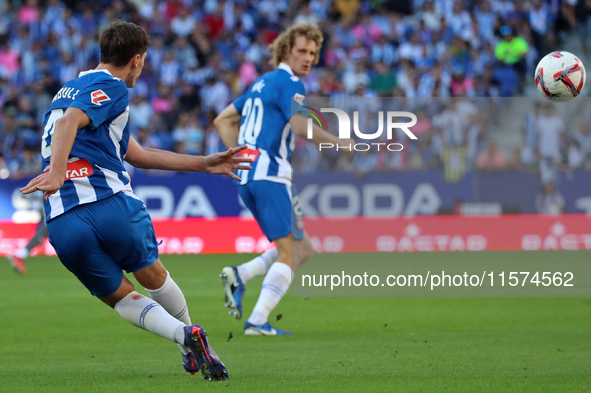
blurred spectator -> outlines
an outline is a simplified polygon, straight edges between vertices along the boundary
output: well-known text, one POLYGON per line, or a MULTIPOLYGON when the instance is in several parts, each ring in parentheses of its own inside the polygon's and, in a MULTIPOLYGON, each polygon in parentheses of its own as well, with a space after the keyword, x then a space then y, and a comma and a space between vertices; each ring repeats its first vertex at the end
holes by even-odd
POLYGON ((481 119, 471 124, 468 128, 466 139, 466 158, 468 162, 471 168, 475 162, 477 158, 478 153, 482 150, 482 145, 486 130, 486 119, 481 119))
POLYGON ((189 45, 187 39, 179 35, 175 41, 175 48, 174 52, 175 56, 175 60, 180 64, 182 68, 188 68, 193 67, 198 65, 195 49, 189 45))
POLYGON ((528 44, 526 40, 515 35, 512 28, 509 26, 502 26, 500 32, 503 38, 497 45, 495 49, 495 56, 502 64, 510 66, 516 71, 522 79, 527 71, 527 67, 525 59, 528 51, 528 44))
POLYGON ((377 73, 371 80, 371 89, 379 95, 381 96, 388 97, 393 95, 393 93, 397 86, 396 79, 395 75, 390 71, 384 63, 379 62, 375 64, 375 70, 377 73))
POLYGON ((294 23, 295 24, 306 22, 314 24, 318 24, 319 20, 317 16, 312 13, 309 3, 305 2, 302 6, 301 10, 295 18, 294 23))
POLYGON ((532 169, 538 169, 539 165, 536 155, 540 153, 534 148, 528 145, 525 141, 521 148, 520 153, 520 157, 521 161, 525 168, 532 169))
POLYGON ((18 19, 20 23, 27 26, 33 22, 37 21, 39 18, 39 12, 37 8, 38 4, 37 0, 27 0, 25 5, 21 7, 18 13, 18 19))
POLYGON ((152 117, 154 112, 151 105, 147 101, 143 95, 137 94, 133 98, 130 104, 130 128, 133 133, 139 128, 148 128, 151 122, 152 117))
POLYGON ((394 47, 387 39, 385 35, 381 35, 378 40, 379 41, 371 46, 371 59, 373 63, 382 62, 387 66, 392 66, 397 59, 396 49, 394 47))
POLYGON ((238 53, 237 60, 240 65, 239 72, 240 81, 244 87, 249 86, 258 78, 258 73, 255 64, 246 60, 243 53, 238 53))
POLYGON ((416 62, 421 58, 423 51, 418 34, 415 33, 410 36, 410 40, 405 42, 400 45, 399 49, 398 54, 401 59, 411 60, 412 62, 416 62))
POLYGON ((565 206, 565 202, 563 197, 560 192, 556 190, 553 182, 546 182, 543 186, 542 192, 538 194, 535 201, 535 205, 536 211, 540 214, 550 214, 554 215, 563 213, 565 206))
POLYGON ((531 110, 527 114, 524 120, 523 125, 523 139, 527 147, 533 151, 536 149, 538 136, 538 121, 541 114, 541 105, 539 102, 535 102, 531 110))
POLYGON ((140 145, 145 148, 160 148, 160 144, 158 142, 157 138, 154 137, 153 132, 145 128, 139 128, 135 136, 135 138, 140 145))
POLYGON ((61 63, 59 67, 59 81, 62 85, 69 81, 78 77, 78 68, 74 61, 72 54, 66 52, 62 54, 61 59, 61 63))
POLYGON ((17 160, 13 161, 10 169, 11 177, 15 179, 19 179, 23 178, 30 177, 37 175, 41 172, 41 158, 39 154, 39 147, 36 145, 30 145, 24 148, 22 159, 17 160))
POLYGON ((422 6, 422 10, 417 13, 416 16, 419 20, 424 21, 425 27, 431 31, 435 31, 438 30, 441 16, 436 10, 434 6, 434 2, 432 0, 428 0, 423 2, 422 6))
POLYGON ((589 55, 588 42, 590 38, 591 32, 591 2, 586 0, 579 0, 577 4, 576 14, 577 22, 577 27, 578 33, 581 39, 583 53, 585 57, 589 55))
POLYGON ((352 94, 359 85, 369 86, 371 81, 368 74, 363 66, 362 62, 357 62, 354 68, 350 71, 345 73, 343 77, 343 81, 347 92, 352 94))
POLYGON ((497 20, 497 17, 492 10, 490 1, 481 1, 479 7, 478 12, 476 12, 476 19, 478 23, 478 30, 477 32, 482 39, 486 42, 492 42, 494 38, 495 21, 497 20))
POLYGON ((584 156, 577 144, 570 138, 565 141, 563 153, 564 157, 563 160, 564 164, 564 169, 567 171, 571 171, 582 167, 584 160, 584 156))
POLYGON ((506 169, 511 170, 516 170, 520 171, 525 169, 525 166, 521 158, 521 151, 518 147, 512 150, 512 152, 511 157, 507 164, 506 169))
POLYGON ((6 161, 2 152, 0 152, 0 180, 2 180, 8 178, 10 174, 10 170, 8 168, 6 161))
POLYGON ((195 90, 194 86, 185 83, 182 87, 182 95, 179 97, 180 111, 185 112, 191 112, 198 108, 200 104, 200 98, 195 90))
POLYGON ((196 21, 194 17, 190 15, 189 10, 185 7, 181 5, 178 9, 178 13, 171 21, 171 29, 173 33, 181 37, 185 38, 190 35, 193 31, 195 27, 196 21))
POLYGON ((162 85, 159 90, 159 94, 152 99, 151 104, 154 113, 164 113, 172 111, 172 103, 171 96, 172 92, 169 86, 162 85))
POLYGON ((207 31, 210 38, 214 39, 218 37, 222 32, 224 27, 223 10, 223 4, 220 3, 216 8, 215 12, 206 16, 204 22, 207 27, 207 31))
POLYGON ((470 41, 473 37, 472 25, 472 21, 468 10, 464 9, 463 3, 459 2, 455 2, 453 5, 453 12, 448 18, 446 22, 449 27, 450 27, 453 34, 465 41, 470 41))
POLYGON ((229 101, 230 97, 230 92, 227 84, 222 81, 216 81, 216 79, 212 77, 207 81, 206 85, 202 88, 201 93, 202 110, 207 112, 214 109, 218 114, 223 110, 229 101))
POLYGON ((337 11, 342 18, 344 22, 347 22, 354 18, 360 8, 360 0, 334 0, 333 3, 337 11))
POLYGON ((16 123, 16 127, 22 130, 31 130, 35 128, 36 124, 36 115, 31 105, 30 99, 26 96, 21 96, 18 101, 18 109, 15 117, 16 123))
POLYGON ((221 151, 225 151, 225 147, 222 142, 213 124, 213 120, 215 117, 215 112, 211 112, 208 118, 207 124, 208 124, 205 134, 206 136, 206 147, 205 154, 208 155, 214 154, 221 151))
POLYGON ((469 122, 468 118, 458 108, 457 100, 451 100, 449 107, 443 110, 443 112, 433 117, 433 125, 442 130, 443 141, 446 145, 455 146, 461 145, 465 143, 465 137, 469 122))
POLYGON ((482 151, 478 156, 476 160, 476 168, 480 170, 485 170, 490 171, 497 170, 501 170, 505 169, 507 165, 507 161, 505 155, 499 150, 498 150, 496 142, 492 141, 488 142, 486 150, 482 151))
POLYGON ((245 55, 245 59, 250 62, 255 63, 261 63, 267 55, 268 46, 265 41, 263 36, 259 35, 254 43, 250 45, 250 46, 245 55))
POLYGON ((546 48, 548 39, 548 34, 550 30, 552 21, 552 16, 546 4, 540 0, 533 0, 532 5, 529 11, 528 19, 531 27, 531 31, 533 42, 539 58, 545 55, 547 52, 546 48))
POLYGON ((180 78, 181 74, 181 66, 175 58, 173 51, 168 51, 165 56, 160 68, 161 80, 162 84, 171 86, 176 85, 180 78))
POLYGON ((6 42, 0 42, 0 77, 8 78, 15 74, 19 67, 19 56, 18 52, 10 48, 6 42))
MULTIPOLYGON (((190 113, 181 113, 178 123, 173 132, 173 139, 175 143, 182 142, 183 149, 187 154, 198 155, 203 154, 204 131, 199 126, 196 119, 190 113)), ((174 150, 178 153, 181 151, 174 150)))
POLYGON ((590 170, 591 168, 591 115, 587 115, 585 119, 581 123, 580 130, 575 133, 573 146, 574 146, 580 151, 582 163, 581 164, 585 169, 590 170))
POLYGON ((538 149, 541 157, 540 166, 543 181, 550 181, 555 179, 555 167, 561 160, 560 154, 561 138, 566 129, 563 118, 556 113, 555 104, 547 103, 544 112, 538 118, 538 149))

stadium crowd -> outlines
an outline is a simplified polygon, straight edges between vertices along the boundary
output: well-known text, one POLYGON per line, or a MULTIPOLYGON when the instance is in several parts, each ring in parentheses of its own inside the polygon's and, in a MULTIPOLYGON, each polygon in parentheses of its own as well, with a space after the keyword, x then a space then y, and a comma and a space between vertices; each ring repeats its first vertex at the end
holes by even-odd
MULTIPOLYGON (((44 114, 53 96, 63 84, 81 71, 94 68, 98 62, 98 32, 115 19, 131 21, 143 27, 153 38, 141 79, 130 92, 131 131, 142 145, 195 154, 208 154, 222 150, 223 146, 211 123, 217 113, 242 92, 260 75, 271 70, 267 55, 267 47, 283 28, 290 24, 306 21, 318 24, 325 36, 319 64, 304 81, 308 96, 339 98, 348 97, 490 97, 518 95, 540 56, 571 30, 578 29, 583 38, 588 34, 588 2, 581 0, 493 0, 489 1, 417 0, 412 1, 362 0, 201 0, 98 0, 94 1, 14 0, 0 4, 0 48, 0 178, 29 176, 39 172, 39 150, 44 114)), ((308 146, 296 153, 301 171, 313 171, 330 163, 361 174, 373 168, 400 170, 418 170, 444 168, 519 169, 544 161, 537 146, 533 146, 530 156, 521 151, 506 159, 486 137, 481 116, 477 122, 467 122, 475 105, 464 102, 459 109, 453 104, 444 108, 422 108, 419 117, 423 137, 406 152, 388 159, 382 154, 358 154, 352 163, 324 160, 308 146), (442 132, 442 125, 462 123, 461 131, 449 134, 442 132)), ((585 147, 576 139, 562 139, 567 149, 585 147)))

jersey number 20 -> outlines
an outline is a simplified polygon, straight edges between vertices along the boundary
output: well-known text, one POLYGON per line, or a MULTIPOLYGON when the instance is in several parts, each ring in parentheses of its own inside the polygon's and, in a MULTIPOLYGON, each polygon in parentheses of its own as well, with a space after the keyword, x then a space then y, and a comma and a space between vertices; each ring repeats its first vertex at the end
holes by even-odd
POLYGON ((238 145, 242 145, 245 143, 252 145, 256 145, 256 140, 261 131, 264 111, 262 100, 257 96, 254 100, 251 98, 247 99, 243 108, 242 113, 246 118, 240 127, 238 145))
POLYGON ((54 128, 55 123, 58 119, 62 117, 64 113, 63 109, 53 109, 51 113, 44 128, 42 139, 42 158, 48 158, 51 154, 51 143, 48 143, 47 138, 49 137, 53 138, 54 128))

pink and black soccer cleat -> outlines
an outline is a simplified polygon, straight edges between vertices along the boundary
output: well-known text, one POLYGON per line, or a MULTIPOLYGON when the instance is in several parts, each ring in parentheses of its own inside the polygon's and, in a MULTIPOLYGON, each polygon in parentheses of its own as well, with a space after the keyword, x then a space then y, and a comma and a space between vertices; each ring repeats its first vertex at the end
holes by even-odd
POLYGON ((23 259, 17 257, 13 255, 8 255, 7 258, 12 266, 18 274, 23 275, 27 273, 26 267, 23 259))

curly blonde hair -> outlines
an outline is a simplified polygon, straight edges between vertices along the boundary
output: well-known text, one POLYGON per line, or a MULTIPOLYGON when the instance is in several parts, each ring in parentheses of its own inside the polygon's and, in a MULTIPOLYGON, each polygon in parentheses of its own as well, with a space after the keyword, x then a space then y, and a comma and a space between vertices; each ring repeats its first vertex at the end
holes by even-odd
POLYGON ((305 22, 291 26, 289 28, 276 38, 269 48, 271 56, 271 60, 270 62, 276 69, 283 60, 283 56, 291 52, 295 44, 296 37, 301 36, 305 37, 307 42, 312 41, 316 43, 317 49, 313 63, 314 65, 318 63, 321 48, 323 40, 323 36, 318 26, 312 24, 307 22, 305 22))

